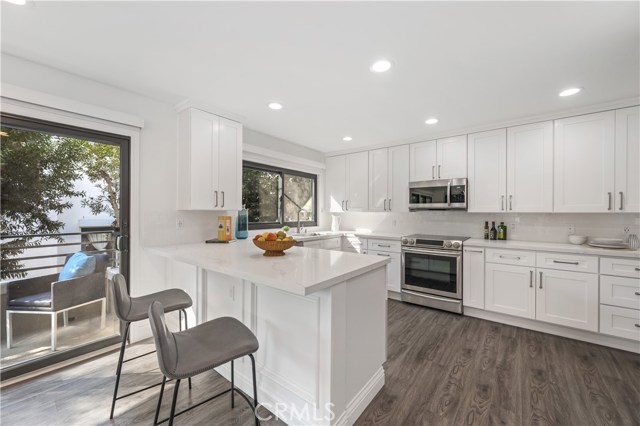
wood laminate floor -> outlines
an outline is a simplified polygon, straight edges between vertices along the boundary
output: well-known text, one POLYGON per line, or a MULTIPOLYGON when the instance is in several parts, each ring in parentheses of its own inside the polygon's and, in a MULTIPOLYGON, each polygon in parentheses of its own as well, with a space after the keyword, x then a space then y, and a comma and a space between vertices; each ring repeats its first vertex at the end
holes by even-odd
MULTIPOLYGON (((357 426, 372 425, 407 426, 412 425, 473 425, 494 424, 515 425, 640 425, 640 355, 468 317, 464 317, 389 300, 388 319, 388 360, 385 365, 386 385, 356 422, 357 426)), ((154 389, 117 402, 115 420, 108 420, 117 354, 109 355, 2 389, 0 396, 2 426, 63 425, 117 425, 152 424, 158 390, 154 389)), ((178 417, 175 425, 252 425, 252 413, 244 401, 237 397, 236 409, 231 410, 227 396, 178 417)), ((129 373, 123 376, 123 391, 131 391, 160 380, 155 357, 149 356, 125 365, 129 373)), ((189 393, 185 382, 181 388, 179 406, 199 401, 229 385, 215 371, 195 377, 193 390, 189 393)), ((135 344, 128 351, 129 356, 149 351, 151 344, 135 344)), ((169 396, 165 393, 164 415, 169 410, 169 396)), ((266 426, 283 424, 274 420, 262 423, 266 426)))

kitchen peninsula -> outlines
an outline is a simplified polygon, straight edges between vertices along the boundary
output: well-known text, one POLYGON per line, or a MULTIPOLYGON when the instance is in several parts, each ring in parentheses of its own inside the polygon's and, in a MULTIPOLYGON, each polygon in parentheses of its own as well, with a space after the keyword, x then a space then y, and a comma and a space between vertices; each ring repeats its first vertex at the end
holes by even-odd
MULTIPOLYGON (((249 240, 226 244, 188 244, 148 248, 149 252, 165 258, 165 268, 190 268, 196 278, 194 306, 198 323, 221 316, 233 316, 248 326, 256 335, 260 344, 256 359, 258 372, 258 401, 288 424, 352 424, 384 385, 383 363, 386 359, 386 268, 389 258, 302 247, 292 247, 283 257, 266 257, 249 240)), ((251 394, 251 372, 248 359, 236 363, 236 385, 251 394)), ((229 366, 222 366, 216 370, 229 379, 229 366)))

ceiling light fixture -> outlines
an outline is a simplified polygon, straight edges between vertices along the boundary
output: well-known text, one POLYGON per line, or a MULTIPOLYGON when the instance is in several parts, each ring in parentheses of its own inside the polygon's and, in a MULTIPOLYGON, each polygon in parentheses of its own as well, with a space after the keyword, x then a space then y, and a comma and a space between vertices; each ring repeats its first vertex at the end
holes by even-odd
POLYGON ((431 125, 438 123, 440 121, 436 118, 430 118, 425 121, 426 124, 431 125))
POLYGON ((346 136, 342 138, 343 141, 348 142, 352 141, 354 139, 350 136, 346 136))
POLYGON ((6 1, 13 4, 20 5, 24 5, 26 4, 26 0, 4 0, 6 1))
POLYGON ((268 107, 273 110, 281 110, 283 107, 284 106, 280 103, 276 102, 272 102, 268 104, 268 107))
POLYGON ((378 73, 386 72, 387 71, 392 67, 392 63, 388 60, 380 60, 373 63, 370 67, 370 71, 378 73))
POLYGON ((574 95, 582 91, 582 88, 577 87, 575 88, 571 88, 561 91, 559 94, 560 97, 565 97, 574 95))

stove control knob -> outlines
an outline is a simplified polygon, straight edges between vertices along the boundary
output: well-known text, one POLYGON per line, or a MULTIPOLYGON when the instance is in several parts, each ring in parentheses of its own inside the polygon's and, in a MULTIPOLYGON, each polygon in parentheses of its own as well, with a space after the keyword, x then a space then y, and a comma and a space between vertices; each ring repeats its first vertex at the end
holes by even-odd
POLYGON ((453 244, 453 248, 457 249, 460 248, 461 244, 458 242, 454 242, 453 244))
POLYGON ((412 237, 410 240, 409 238, 409 245, 415 245, 415 241, 412 237))
POLYGON ((403 246, 404 245, 408 245, 409 240, 406 238, 402 238, 401 242, 403 246))
POLYGON ((452 247, 452 243, 450 241, 446 241, 444 244, 445 249, 446 248, 450 248, 452 247))

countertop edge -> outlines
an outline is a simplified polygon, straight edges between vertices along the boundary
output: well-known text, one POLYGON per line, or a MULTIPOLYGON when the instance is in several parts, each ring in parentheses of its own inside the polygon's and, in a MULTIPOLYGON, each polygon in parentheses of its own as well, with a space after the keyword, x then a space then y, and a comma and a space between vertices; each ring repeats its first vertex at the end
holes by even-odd
POLYGON ((534 251, 544 251, 587 255, 609 257, 621 257, 635 259, 640 259, 640 251, 631 249, 615 249, 597 248, 585 245, 577 245, 565 243, 526 241, 511 240, 503 241, 476 239, 470 239, 464 242, 464 247, 478 247, 500 249, 527 250, 534 251))

